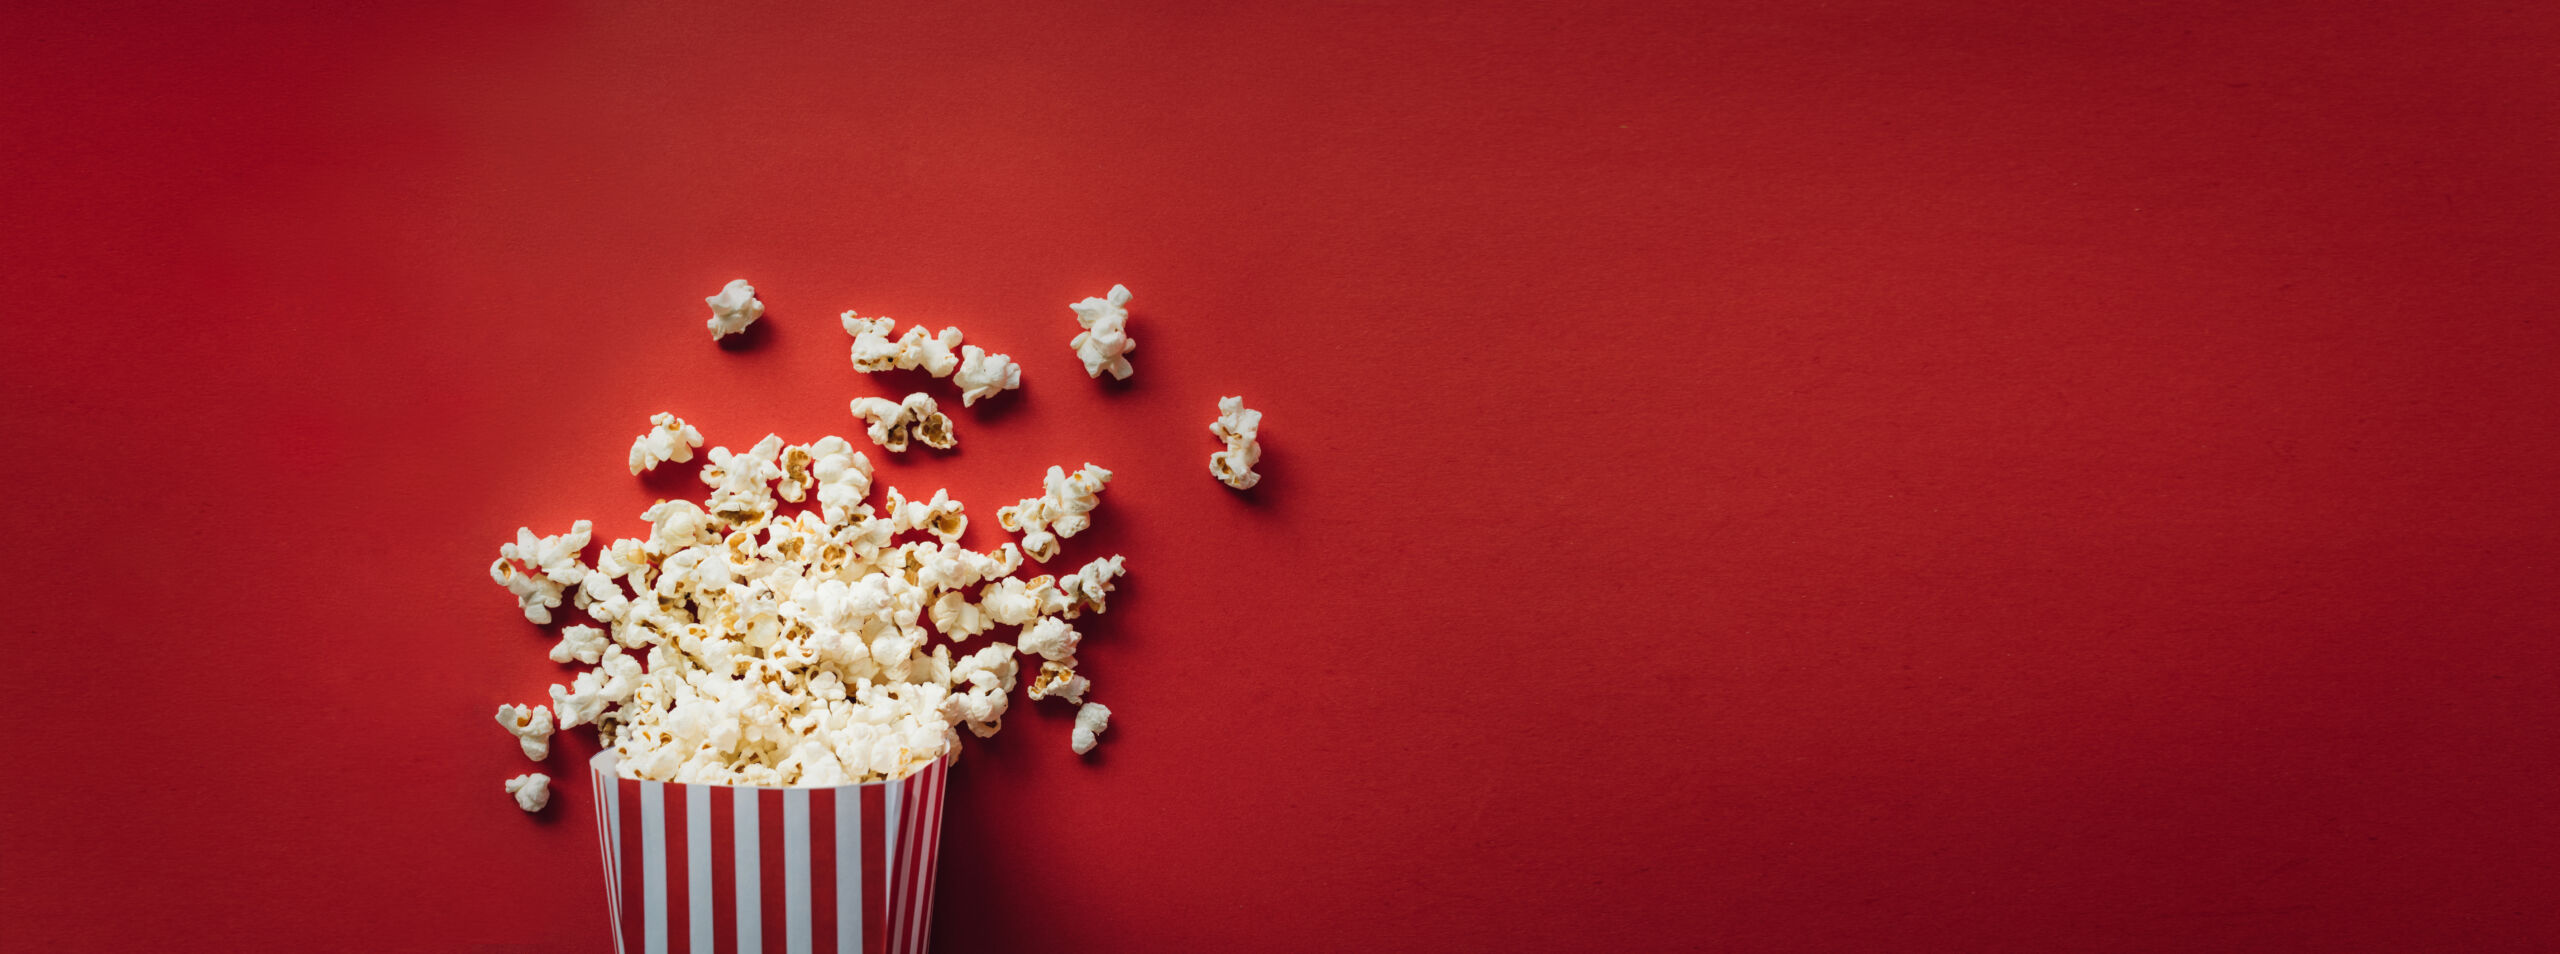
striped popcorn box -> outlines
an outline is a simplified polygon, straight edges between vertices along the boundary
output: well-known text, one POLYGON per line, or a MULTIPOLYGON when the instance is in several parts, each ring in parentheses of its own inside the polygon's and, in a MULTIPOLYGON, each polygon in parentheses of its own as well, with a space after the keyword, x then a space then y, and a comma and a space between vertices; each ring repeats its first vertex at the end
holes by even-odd
POLYGON ((801 954, 921 954, 927 945, 948 758, 898 780, 829 788, 767 788, 640 781, 618 777, 614 752, 606 749, 590 762, 617 951, 627 954, 690 952, 801 954))

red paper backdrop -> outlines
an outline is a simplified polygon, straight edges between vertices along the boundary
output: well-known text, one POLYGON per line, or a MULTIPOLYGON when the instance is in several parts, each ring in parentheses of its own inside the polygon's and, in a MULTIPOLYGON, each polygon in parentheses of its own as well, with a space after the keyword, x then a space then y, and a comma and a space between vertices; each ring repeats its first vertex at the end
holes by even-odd
POLYGON ((356 5, 12 5, 4 16, 7 343, 0 426, 18 452, 8 577, 17 600, 0 710, 16 752, 0 783, 0 946, 12 950, 602 950, 608 929, 575 743, 547 765, 568 783, 541 818, 522 816, 498 784, 529 767, 489 715, 564 676, 483 568, 518 525, 627 535, 655 496, 699 489, 624 474, 624 448, 654 410, 679 411, 719 444, 850 432, 847 398, 902 387, 848 370, 840 309, 955 325, 1027 365, 1024 389, 958 416, 962 450, 889 464, 884 483, 963 497, 978 545, 1047 464, 1098 461, 1120 474, 1070 560, 1123 552, 1134 574, 1084 654, 1116 724, 1094 758, 1067 752, 1068 713, 1026 705, 954 775, 939 950, 2545 950, 2557 945, 2554 442, 2557 17, 2548 5, 1777 4, 1695 6, 820 5, 792 11, 500 3, 431 15, 356 5), (1070 363, 1068 300, 1133 287, 1137 378, 1098 386, 1070 363), (1206 476, 1214 399, 1230 392, 1269 412, 1265 487, 1243 497, 1206 476), (742 350, 709 342, 700 298, 743 275, 772 307, 742 350))

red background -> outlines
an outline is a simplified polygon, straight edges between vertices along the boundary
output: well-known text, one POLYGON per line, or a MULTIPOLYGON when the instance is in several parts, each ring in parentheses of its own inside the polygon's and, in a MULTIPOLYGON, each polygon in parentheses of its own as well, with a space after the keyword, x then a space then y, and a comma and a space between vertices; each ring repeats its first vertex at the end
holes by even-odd
POLYGON ((1134 573, 1084 653, 1116 723, 1093 759, 1067 752, 1068 713, 1026 704, 955 773, 938 931, 940 950, 2528 950, 2560 945, 2553 391, 2559 17, 2549 5, 1774 4, 923 8, 688 11, 685 4, 495 4, 473 11, 12 4, 6 16, 3 432, 18 450, 8 572, 17 605, 0 700, 15 752, 0 784, 0 945, 12 950, 601 950, 608 927, 575 744, 550 761, 565 788, 540 819, 519 814, 498 784, 528 767, 488 714, 564 676, 484 568, 518 525, 629 535, 652 498, 700 488, 625 475, 623 452, 652 411, 679 411, 719 444, 852 432, 846 399, 907 386, 850 371, 838 310, 955 325, 1027 365, 1023 390, 958 416, 959 453, 901 459, 883 482, 962 496, 979 528, 1053 463, 1102 462, 1120 475, 1071 560, 1124 552, 1134 573), (1067 303, 1118 282, 1135 290, 1136 379, 1102 387, 1071 365, 1067 303), (1229 392, 1268 412, 1264 488, 1234 495, 1204 473, 1214 398, 1229 392), (753 280, 772 309, 744 349, 713 346, 699 300, 733 276, 753 280))

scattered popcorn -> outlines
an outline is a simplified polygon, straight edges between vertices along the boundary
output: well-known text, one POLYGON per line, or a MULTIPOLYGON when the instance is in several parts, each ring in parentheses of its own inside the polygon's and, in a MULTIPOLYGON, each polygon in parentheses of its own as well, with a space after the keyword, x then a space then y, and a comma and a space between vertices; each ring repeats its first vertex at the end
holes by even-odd
POLYGON ((1089 514, 1098 504, 1098 496, 1112 473, 1089 462, 1070 477, 1061 466, 1050 466, 1044 482, 1044 493, 1041 497, 1025 498, 1015 505, 998 509, 998 522, 1005 530, 1023 533, 1022 550, 1033 559, 1044 562, 1056 556, 1060 539, 1074 536, 1090 524, 1089 514))
POLYGON ((551 712, 545 707, 537 706, 529 708, 518 705, 501 705, 496 714, 497 721, 512 735, 518 738, 522 750, 528 759, 539 761, 547 756, 549 749, 549 739, 554 729, 551 712))
MULTIPOLYGON (((1064 620, 1099 611, 1123 567, 1119 556, 1096 560, 1066 576, 1019 577, 1025 551, 1011 541, 985 552, 958 545, 968 523, 964 506, 944 489, 917 499, 887 487, 873 503, 872 463, 840 436, 794 446, 771 435, 743 453, 712 447, 702 473, 706 500, 660 500, 641 513, 649 531, 603 545, 591 569, 576 559, 594 531, 584 520, 560 537, 538 538, 523 529, 492 572, 531 611, 549 612, 565 593, 595 622, 562 625, 551 658, 588 666, 549 690, 549 706, 504 707, 498 717, 531 756, 546 755, 550 731, 593 725, 628 777, 677 782, 772 786, 826 786, 895 778, 955 753, 961 729, 982 737, 997 732, 1026 656, 1040 662, 1027 694, 1081 703, 1091 683, 1074 670, 1080 635, 1064 620), (954 648, 1000 626, 1021 627, 1018 636, 963 653, 954 648), (780 513, 782 506, 815 498, 815 510, 780 513)), ((1109 471, 1089 465, 1073 474, 1051 467, 1043 495, 1024 504, 1051 540, 1087 528, 1109 471)), ((913 410, 932 411, 927 397, 915 406, 889 405, 892 424, 916 440, 913 410)))
POLYGON ((1211 433, 1226 443, 1225 451, 1211 455, 1209 468, 1215 477, 1232 488, 1243 490, 1255 486, 1261 477, 1252 470, 1262 456, 1257 432, 1263 413, 1243 407, 1241 396, 1227 396, 1219 400, 1220 417, 1210 426, 1211 433))
POLYGON ((1098 378, 1106 369, 1117 379, 1127 379, 1133 372, 1133 368, 1125 356, 1134 351, 1135 343, 1126 333, 1127 314, 1125 307, 1132 297, 1126 286, 1114 285, 1104 298, 1088 298, 1070 305, 1080 326, 1086 330, 1074 336, 1070 343, 1092 378, 1098 378))
POLYGON ((577 557, 590 540, 592 528, 590 521, 578 520, 568 534, 536 538, 529 528, 520 528, 517 542, 502 545, 500 558, 491 565, 491 578, 514 593, 527 620, 537 623, 550 623, 550 610, 559 606, 565 586, 579 584, 586 572, 577 557))
MULTIPOLYGON (((1017 577, 1027 560, 1055 560, 1061 541, 1089 528, 1110 470, 1047 468, 1041 494, 997 510, 997 522, 1022 538, 983 552, 960 545, 969 516, 946 489, 916 497, 885 487, 874 505, 874 463, 842 436, 791 445, 772 434, 743 451, 711 446, 701 469, 702 500, 660 500, 640 513, 648 532, 604 544, 591 567, 581 561, 594 529, 588 520, 549 538, 522 527, 489 570, 530 622, 548 624, 565 600, 585 621, 564 621, 548 654, 555 662, 587 666, 548 690, 548 705, 501 705, 496 717, 530 759, 546 759, 553 732, 591 724, 626 778, 746 786, 835 786, 897 778, 957 754, 961 728, 981 738, 998 733, 1012 691, 1077 705, 1072 749, 1089 754, 1111 713, 1087 698, 1092 682, 1077 670, 1081 633, 1068 621, 1102 611, 1125 567, 1120 555, 1098 558, 1067 574, 1017 577), (1000 627, 1008 629, 972 652, 958 647, 1000 627), (1024 658, 1038 663, 1024 680, 1024 658)), ((964 407, 1020 385, 1022 368, 1009 356, 964 343, 958 328, 907 328, 845 311, 853 365, 864 371, 918 370, 956 384, 964 407)), ((900 454, 913 442, 947 450, 957 444, 951 420, 929 394, 856 399, 848 407, 877 447, 900 454)), ((1116 285, 1106 295, 1071 305, 1083 330, 1070 342, 1092 377, 1129 378, 1128 288, 1116 285)), ((1211 467, 1230 486, 1252 487, 1260 415, 1227 397, 1212 431, 1229 445, 1211 467)), ((657 413, 628 453, 632 475, 692 460, 704 435, 672 413, 657 413)), ((753 287, 739 279, 707 299, 715 339, 746 330, 765 310, 753 287)), ((536 772, 507 780, 506 789, 527 812, 547 805, 550 777, 536 772)))
POLYGON ((764 305, 756 296, 755 288, 742 279, 729 281, 719 293, 704 299, 714 313, 707 323, 716 340, 729 334, 743 332, 746 327, 759 319, 764 312, 764 305))
POLYGON ((1078 755, 1087 754, 1096 744, 1100 733, 1107 729, 1111 713, 1109 709, 1098 702, 1087 702, 1078 710, 1071 739, 1071 748, 1078 755))
POLYGON ((634 476, 667 462, 683 463, 692 460, 694 449, 704 442, 698 430, 670 413, 662 413, 652 416, 652 429, 635 440, 630 452, 629 469, 634 476))
POLYGON ((889 336, 896 326, 889 318, 864 318, 849 310, 839 317, 847 333, 855 336, 851 351, 852 364, 860 371, 921 370, 937 378, 951 378, 960 387, 964 407, 973 406, 975 401, 1020 386, 1021 368, 1006 354, 991 354, 974 345, 963 346, 961 330, 949 326, 934 334, 918 324, 893 341, 889 336))
POLYGON ((904 452, 912 439, 938 449, 949 449, 956 444, 949 417, 939 412, 937 403, 928 395, 916 392, 897 403, 876 397, 856 398, 850 404, 851 414, 866 421, 868 435, 876 444, 891 452, 904 452))
POLYGON ((529 773, 505 781, 505 790, 514 797, 517 804, 525 812, 538 812, 548 804, 550 777, 541 773, 529 773))

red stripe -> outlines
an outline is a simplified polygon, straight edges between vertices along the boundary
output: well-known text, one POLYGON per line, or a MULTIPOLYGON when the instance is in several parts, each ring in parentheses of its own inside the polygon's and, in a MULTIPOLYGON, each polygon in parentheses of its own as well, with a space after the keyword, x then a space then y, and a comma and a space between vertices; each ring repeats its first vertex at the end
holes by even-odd
POLYGON ((948 772, 949 762, 936 762, 934 769, 934 794, 929 800, 931 819, 925 830, 925 846, 922 857, 921 879, 924 892, 923 916, 918 925, 919 938, 918 949, 923 950, 929 941, 938 869, 939 847, 944 806, 947 802, 948 772))
POLYGON ((627 952, 640 950, 644 940, 645 883, 643 876, 643 848, 639 788, 642 783, 636 780, 616 778, 616 797, 622 874, 619 913, 622 926, 623 949, 627 952))
POLYGON ((690 952, 689 855, 690 824, 689 803, 697 789, 687 785, 668 783, 663 786, 664 798, 662 802, 667 823, 666 830, 667 932, 670 952, 690 952))
POLYGON ((930 811, 931 787, 931 765, 909 777, 902 847, 905 854, 901 861, 902 896, 899 914, 899 942, 896 951, 912 952, 921 949, 921 918, 917 912, 922 900, 922 884, 919 876, 924 852, 924 828, 930 811))
POLYGON ((861 946, 862 954, 881 954, 885 953, 886 863, 885 785, 871 784, 860 787, 860 800, 862 895, 860 902, 863 912, 861 946))
POLYGON ((762 938, 765 951, 774 954, 787 951, 788 937, 787 912, 787 874, 785 860, 783 791, 779 789, 741 789, 758 799, 758 817, 760 849, 762 938))
POLYGON ((737 954, 735 898, 736 887, 734 798, 736 790, 723 786, 702 786, 698 791, 708 798, 710 806, 710 880, 714 954, 737 954))
POLYGON ((812 952, 837 952, 836 847, 836 827, 835 790, 831 788, 809 789, 812 952))

